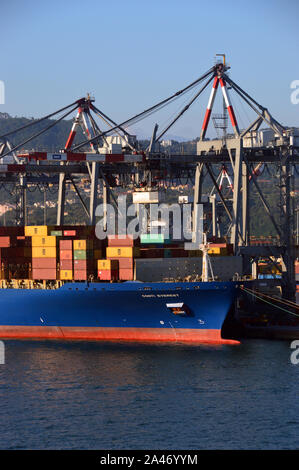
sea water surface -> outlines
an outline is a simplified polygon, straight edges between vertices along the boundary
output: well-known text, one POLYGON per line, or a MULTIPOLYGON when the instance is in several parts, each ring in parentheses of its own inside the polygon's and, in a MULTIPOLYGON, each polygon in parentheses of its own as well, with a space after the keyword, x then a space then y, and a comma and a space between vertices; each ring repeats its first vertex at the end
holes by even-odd
POLYGON ((292 351, 289 341, 246 340, 239 346, 222 346, 216 347, 161 344, 70 342, 5 341, 6 359, 5 364, 0 366, 0 399, 1 449, 299 449, 299 418, 298 414, 299 366, 291 363, 290 356, 292 351))

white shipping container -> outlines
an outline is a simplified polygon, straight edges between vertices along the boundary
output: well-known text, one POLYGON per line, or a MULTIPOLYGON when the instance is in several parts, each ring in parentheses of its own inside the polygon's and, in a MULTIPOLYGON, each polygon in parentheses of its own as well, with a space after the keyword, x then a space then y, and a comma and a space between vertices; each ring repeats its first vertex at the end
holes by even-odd
POLYGON ((158 203, 162 200, 161 195, 162 194, 157 191, 146 191, 142 192, 134 192, 133 195, 133 203, 136 204, 141 204, 158 203))

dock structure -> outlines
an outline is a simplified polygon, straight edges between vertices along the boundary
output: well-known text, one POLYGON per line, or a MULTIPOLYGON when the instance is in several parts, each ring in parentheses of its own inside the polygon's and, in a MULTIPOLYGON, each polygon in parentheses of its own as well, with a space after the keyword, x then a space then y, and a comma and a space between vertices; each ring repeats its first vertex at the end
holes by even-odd
POLYGON ((71 184, 76 192, 91 225, 95 224, 98 190, 100 185, 104 204, 116 202, 113 192, 115 179, 124 187, 139 188, 143 183, 151 192, 157 183, 163 184, 166 180, 178 185, 184 179, 190 179, 194 188, 193 207, 193 229, 197 226, 199 217, 198 204, 209 203, 212 214, 210 231, 213 236, 223 235, 219 212, 225 214, 227 234, 233 246, 235 256, 243 256, 244 275, 253 270, 258 257, 264 257, 277 266, 277 259, 281 259, 281 286, 284 298, 294 299, 296 288, 294 268, 295 246, 295 210, 293 193, 296 169, 299 162, 299 129, 285 127, 276 120, 266 108, 260 104, 230 78, 225 58, 222 62, 218 62, 199 78, 181 90, 122 123, 118 124, 96 107, 94 100, 88 95, 46 116, 0 136, 0 184, 5 185, 14 185, 16 197, 16 225, 26 224, 26 190, 28 185, 41 185, 46 189, 50 184, 57 188, 57 225, 64 224, 66 185, 71 184), (168 154, 158 145, 162 138, 210 85, 211 91, 202 126, 196 154, 168 154), (192 98, 161 132, 156 123, 148 148, 142 151, 136 138, 127 131, 128 127, 164 107, 192 89, 196 90, 192 98), (251 246, 250 241, 250 194, 253 186, 277 235, 277 243, 264 246, 251 246), (64 148, 55 152, 22 151, 26 144, 74 112, 76 116, 64 148), (259 182, 259 175, 265 165, 274 165, 279 176, 279 221, 275 217, 259 182), (256 119, 244 130, 240 130, 228 91, 232 90, 256 113, 256 119), (58 118, 23 142, 13 146, 14 137, 20 131, 57 116, 58 118), (213 140, 206 139, 206 134, 211 117, 215 120, 222 119, 223 125, 214 126, 222 129, 223 135, 213 140), (212 112, 217 91, 221 91, 223 99, 223 115, 213 117, 212 112), (89 205, 85 202, 78 186, 79 178, 89 178, 89 205), (203 185, 207 181, 211 187, 210 196, 206 202, 203 192, 203 185), (80 127, 85 137, 83 141, 75 144, 75 136, 80 127), (228 184, 230 192, 229 198, 224 190, 224 179, 228 184), (233 135, 227 133, 227 121, 231 122, 233 135), (109 128, 103 131, 98 124, 99 119, 109 128))

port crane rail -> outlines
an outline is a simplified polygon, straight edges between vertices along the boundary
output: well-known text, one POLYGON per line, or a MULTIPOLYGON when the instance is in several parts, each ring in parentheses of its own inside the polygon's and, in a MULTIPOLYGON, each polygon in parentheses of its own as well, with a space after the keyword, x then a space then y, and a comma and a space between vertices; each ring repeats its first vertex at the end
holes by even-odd
MULTIPOLYGON (((197 223, 196 205, 203 201, 202 189, 204 179, 209 177, 213 190, 218 197, 230 222, 230 237, 235 252, 253 261, 259 256, 281 257, 283 261, 282 283, 285 297, 292 298, 295 292, 294 269, 294 209, 291 195, 294 182, 294 170, 299 162, 299 136, 293 128, 287 128, 274 119, 266 107, 261 105, 229 77, 227 73, 229 66, 219 62, 200 77, 184 88, 127 120, 118 124, 95 106, 94 99, 88 95, 48 115, 0 136, 0 184, 15 184, 20 194, 18 201, 17 223, 24 224, 26 215, 26 188, 28 184, 58 185, 57 224, 63 225, 66 187, 67 182, 72 184, 89 218, 90 224, 94 224, 98 193, 98 182, 101 181, 104 204, 115 199, 111 190, 113 178, 137 188, 144 184, 150 189, 168 179, 179 182, 184 178, 188 179, 191 171, 194 176, 194 197, 193 228, 197 223), (212 87, 195 155, 169 155, 157 149, 157 145, 163 136, 185 113, 212 82, 212 87), (200 85, 201 86, 183 108, 162 131, 158 132, 158 124, 155 125, 149 146, 142 151, 136 138, 127 131, 128 127, 158 111, 200 85), (249 228, 250 222, 249 200, 251 184, 255 187, 267 215, 271 221, 280 241, 279 246, 257 247, 250 246, 249 228), (64 148, 56 153, 20 150, 32 140, 50 129, 75 111, 76 115, 64 148), (280 173, 281 214, 279 223, 273 216, 269 205, 257 179, 261 166, 266 163, 277 165, 280 173), (224 139, 209 140, 205 138, 219 84, 234 133, 224 139), (240 130, 227 88, 227 83, 258 116, 245 130, 240 130), (223 194, 223 189, 215 176, 215 170, 222 173, 224 163, 232 177, 232 208, 223 194), (13 135, 40 122, 46 122, 46 127, 17 145, 12 144, 13 135), (87 174, 90 180, 89 208, 85 205, 76 181, 87 174), (264 122, 273 132, 273 139, 266 143, 257 143, 258 131, 264 122), (83 132, 84 140, 75 144, 75 138, 79 128, 83 132), (102 131, 96 119, 100 119, 108 129, 102 131), (13 163, 3 163, 4 158, 9 156, 13 157, 13 163), (58 115, 55 121, 46 121, 58 115)), ((214 222, 216 219, 217 204, 212 204, 214 222)))

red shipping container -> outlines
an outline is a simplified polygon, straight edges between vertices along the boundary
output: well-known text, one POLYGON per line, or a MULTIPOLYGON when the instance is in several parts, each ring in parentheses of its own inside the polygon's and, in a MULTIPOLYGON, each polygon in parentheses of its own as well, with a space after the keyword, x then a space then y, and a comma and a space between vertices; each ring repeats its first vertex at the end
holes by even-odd
POLYGON ((74 270, 74 280, 87 280, 88 276, 88 274, 86 270, 82 270, 76 269, 78 270, 74 270))
POLYGON ((76 230, 64 230, 63 233, 64 236, 76 236, 76 230))
POLYGON ((72 260, 72 250, 60 250, 59 254, 60 258, 60 260, 72 260))
POLYGON ((139 246, 140 242, 140 240, 139 239, 135 239, 135 240, 128 236, 114 235, 116 236, 108 236, 108 246, 111 247, 132 247, 139 246))
POLYGON ((56 258, 32 258, 32 269, 56 269, 57 262, 56 258))
POLYGON ((33 269, 32 272, 32 279, 41 280, 56 280, 56 269, 33 269))
POLYGON ((113 258, 109 257, 111 258, 106 258, 112 260, 117 260, 119 263, 119 269, 132 269, 134 266, 134 259, 132 258, 113 258))
POLYGON ((107 269, 109 270, 99 270, 98 273, 98 279, 105 281, 117 280, 118 278, 118 270, 111 270, 107 269))
POLYGON ((63 270, 72 270, 73 268, 73 261, 71 260, 62 259, 61 261, 60 259, 60 269, 63 270))
POLYGON ((72 250, 72 242, 73 244, 72 240, 60 240, 59 244, 60 250, 72 250))
POLYGON ((132 269, 119 269, 119 280, 133 280, 134 278, 134 270, 132 269))
POLYGON ((12 246, 11 245, 10 237, 8 236, 0 236, 0 248, 4 248, 12 246))
POLYGON ((73 260, 74 265, 74 269, 79 269, 77 270, 86 269, 92 269, 94 264, 92 260, 92 262, 89 260, 73 260))

